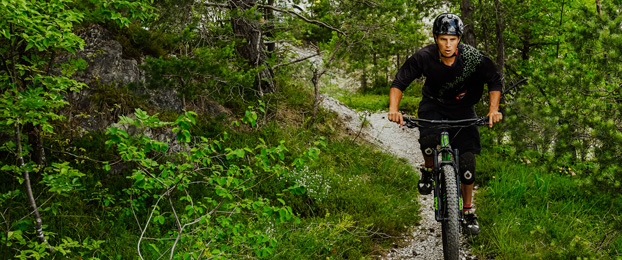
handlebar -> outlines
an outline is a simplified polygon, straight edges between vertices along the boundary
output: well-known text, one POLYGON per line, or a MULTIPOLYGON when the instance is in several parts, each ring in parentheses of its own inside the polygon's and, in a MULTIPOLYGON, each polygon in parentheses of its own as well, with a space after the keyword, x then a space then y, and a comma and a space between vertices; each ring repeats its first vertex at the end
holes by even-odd
POLYGON ((416 118, 408 116, 403 116, 404 122, 404 126, 411 128, 419 127, 430 128, 437 128, 441 129, 454 128, 461 128, 473 126, 484 126, 489 124, 489 118, 485 116, 483 117, 466 119, 454 120, 432 120, 416 118), (432 125, 421 125, 421 123, 430 124, 432 125))

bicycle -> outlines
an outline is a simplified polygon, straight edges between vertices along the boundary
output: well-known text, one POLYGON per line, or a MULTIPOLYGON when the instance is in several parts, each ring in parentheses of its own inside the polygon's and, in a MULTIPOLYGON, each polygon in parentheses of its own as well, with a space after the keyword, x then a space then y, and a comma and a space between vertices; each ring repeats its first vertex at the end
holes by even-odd
POLYGON ((448 129, 453 128, 459 128, 488 125, 489 117, 484 117, 459 120, 432 120, 422 119, 404 116, 404 126, 411 128, 420 127, 424 127, 441 129, 440 144, 433 152, 434 166, 433 175, 435 220, 442 223, 442 231, 443 251, 444 259, 459 259, 460 225, 464 218, 462 211, 463 207, 463 203, 461 195, 459 169, 459 154, 458 149, 452 149, 449 140, 449 134, 448 129), (430 125, 423 126, 419 123, 424 123, 430 125))

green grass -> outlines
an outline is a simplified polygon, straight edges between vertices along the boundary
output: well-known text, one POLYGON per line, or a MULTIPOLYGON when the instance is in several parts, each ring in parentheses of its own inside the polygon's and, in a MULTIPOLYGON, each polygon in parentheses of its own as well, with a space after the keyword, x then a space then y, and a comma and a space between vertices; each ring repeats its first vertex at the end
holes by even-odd
POLYGON ((417 194, 414 188, 418 178, 412 168, 404 161, 395 159, 392 155, 381 152, 370 146, 354 144, 347 140, 330 141, 318 160, 309 167, 306 175, 301 176, 305 183, 311 183, 310 178, 324 179, 320 188, 326 189, 326 196, 320 200, 309 202, 305 208, 299 206, 299 212, 305 216, 300 224, 285 226, 283 231, 278 233, 285 234, 277 251, 276 259, 346 259, 360 259, 379 253, 374 250, 377 244, 388 244, 391 240, 386 238, 399 236, 420 219, 416 213, 420 207, 416 201, 417 194))
MULTIPOLYGON (((381 110, 388 111, 389 105, 389 98, 388 94, 382 95, 378 95, 358 94, 359 93, 351 95, 339 97, 339 101, 345 104, 349 107, 356 110, 379 111, 381 110)), ((421 98, 412 96, 403 96, 403 97, 400 103, 400 110, 411 115, 416 115, 421 98)))
MULTIPOLYGON (((388 111, 389 105, 389 98, 390 86, 378 86, 376 87, 372 87, 360 89, 355 93, 346 94, 336 96, 339 100, 351 108, 357 110, 364 110, 373 112, 382 110, 384 111, 388 111)), ((423 81, 414 81, 403 93, 402 99, 400 103, 400 111, 412 115, 416 115, 418 110, 418 106, 421 99, 421 90, 423 86, 423 81)))
POLYGON ((476 198, 480 220, 483 231, 473 242, 474 251, 484 259, 622 259, 622 236, 618 233, 622 225, 622 196, 600 191, 593 187, 582 187, 580 179, 545 171, 541 168, 505 160, 499 156, 489 155, 485 158, 480 156, 478 164, 479 178, 483 182, 483 186, 476 198))
MULTIPOLYGON (((296 156, 304 151, 305 146, 300 144, 310 144, 320 136, 326 136, 326 147, 322 149, 319 158, 302 169, 296 169, 284 176, 291 182, 304 183, 307 187, 307 194, 300 196, 281 196, 301 219, 301 223, 290 223, 274 227, 281 236, 275 255, 271 259, 357 259, 369 257, 374 254, 379 254, 378 248, 390 244, 392 238, 400 236, 420 219, 417 213, 419 206, 416 201, 417 193, 415 188, 418 178, 416 173, 407 161, 397 159, 373 146, 354 143, 348 139, 342 139, 331 132, 332 127, 328 127, 334 115, 321 113, 318 118, 320 122, 315 129, 308 130, 284 126, 272 121, 256 132, 243 134, 232 134, 230 141, 233 146, 249 146, 261 138, 271 145, 283 139, 291 157, 296 156)), ((273 182, 268 182, 255 190, 272 200, 274 195, 286 187, 277 185, 273 182)))

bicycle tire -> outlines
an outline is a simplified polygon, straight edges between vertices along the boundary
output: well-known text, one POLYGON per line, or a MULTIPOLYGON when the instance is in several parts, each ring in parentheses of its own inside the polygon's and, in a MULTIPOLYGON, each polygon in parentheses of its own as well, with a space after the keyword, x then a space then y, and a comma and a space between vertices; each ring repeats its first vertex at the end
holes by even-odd
POLYGON ((442 229, 443 251, 445 260, 455 260, 459 259, 460 228, 459 217, 459 200, 457 188, 457 182, 455 168, 451 165, 445 165, 441 167, 443 170, 442 192, 441 196, 445 198, 444 203, 445 214, 444 219, 442 222, 442 229))

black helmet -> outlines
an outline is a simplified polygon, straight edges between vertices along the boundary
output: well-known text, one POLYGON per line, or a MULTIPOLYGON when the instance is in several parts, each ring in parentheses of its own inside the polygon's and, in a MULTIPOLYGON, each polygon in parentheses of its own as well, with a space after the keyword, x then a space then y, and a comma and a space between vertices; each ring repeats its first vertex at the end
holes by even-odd
POLYGON ((437 16, 434 21, 433 28, 433 35, 452 35, 461 36, 463 33, 463 24, 461 20, 457 15, 449 13, 444 13, 437 16))

